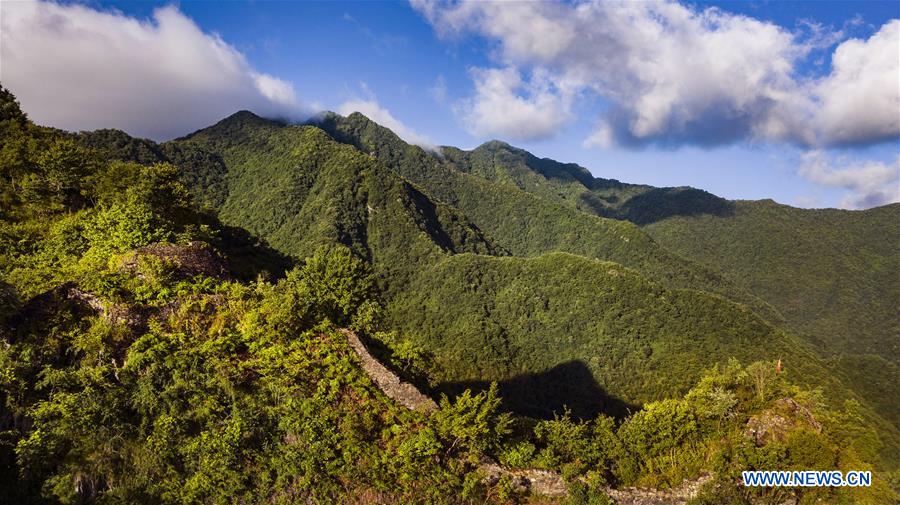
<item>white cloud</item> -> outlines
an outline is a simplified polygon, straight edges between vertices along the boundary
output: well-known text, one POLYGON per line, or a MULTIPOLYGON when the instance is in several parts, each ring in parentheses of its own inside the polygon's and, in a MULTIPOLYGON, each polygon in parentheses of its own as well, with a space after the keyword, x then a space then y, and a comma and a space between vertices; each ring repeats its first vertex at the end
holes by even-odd
POLYGON ((886 162, 871 160, 851 160, 844 157, 833 158, 821 151, 816 150, 805 153, 802 157, 799 174, 812 182, 826 186, 847 189, 847 193, 841 202, 841 207, 852 209, 868 208, 900 201, 900 154, 891 162, 886 162))
POLYGON ((587 148, 597 147, 599 148, 606 149, 615 146, 615 134, 609 124, 601 122, 591 134, 582 142, 582 147, 587 148))
POLYGON ((832 74, 818 84, 814 91, 822 103, 815 121, 822 127, 823 133, 830 142, 850 144, 864 142, 870 139, 890 139, 900 136, 900 20, 892 20, 866 41, 854 39, 842 43, 835 51, 832 57, 832 74))
MULTIPOLYGON (((393 116, 389 110, 381 106, 373 95, 366 99, 354 98, 344 102, 338 108, 338 113, 346 116, 355 112, 359 112, 378 124, 391 130, 406 142, 411 143, 432 151, 437 150, 433 142, 427 137, 418 133, 393 116)), ((364 91, 369 90, 363 85, 364 91)))
POLYGON ((252 73, 257 90, 272 103, 295 109, 299 108, 299 103, 296 97, 292 84, 286 81, 279 79, 267 74, 262 74, 252 73))
POLYGON ((518 139, 527 140, 548 137, 558 131, 570 118, 569 107, 569 99, 553 87, 551 80, 542 72, 536 72, 528 82, 524 82, 517 69, 510 67, 502 69, 472 69, 477 94, 473 99, 462 102, 458 109, 468 130, 477 136, 507 135, 518 139))
POLYGON ((472 32, 496 44, 492 54, 499 67, 474 72, 475 95, 461 111, 472 133, 498 133, 519 139, 554 135, 571 117, 580 95, 599 97, 610 105, 600 120, 598 131, 585 141, 586 145, 639 144, 645 143, 714 145, 740 141, 781 141, 810 146, 844 142, 875 142, 900 135, 896 127, 900 72, 897 49, 900 39, 895 20, 868 41, 846 41, 836 49, 833 74, 820 81, 798 77, 798 67, 812 52, 825 50, 843 37, 842 32, 834 32, 809 22, 794 33, 772 23, 711 8, 699 9, 674 2, 488 2, 465 0, 447 3, 411 0, 441 36, 450 37, 472 32), (530 129, 504 117, 511 110, 538 119, 538 125, 530 129), (875 99, 862 108, 845 94, 876 93, 875 99), (516 75, 540 74, 540 82, 518 83, 516 75), (516 87, 535 87, 540 91, 520 94, 516 87), (870 114, 871 103, 880 108, 877 114, 870 114))
POLYGON ((216 35, 205 33, 173 5, 154 10, 153 21, 142 21, 114 11, 101 11, 79 4, 63 5, 54 3, 30 2, 3 2, 0 6, 1 59, 0 76, 5 86, 15 93, 24 109, 35 122, 70 130, 79 130, 114 127, 138 136, 166 139, 206 126, 240 109, 250 109, 262 115, 300 119, 309 114, 297 99, 290 83, 254 70, 240 52, 216 35))

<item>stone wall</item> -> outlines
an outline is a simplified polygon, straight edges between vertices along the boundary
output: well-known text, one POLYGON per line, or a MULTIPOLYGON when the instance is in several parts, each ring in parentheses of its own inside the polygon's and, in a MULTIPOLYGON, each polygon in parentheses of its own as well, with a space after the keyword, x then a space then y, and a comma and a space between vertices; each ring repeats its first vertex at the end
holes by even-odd
POLYGON ((341 329, 342 333, 346 336, 348 342, 360 360, 363 369, 376 385, 385 395, 404 406, 412 410, 429 411, 435 410, 437 406, 433 400, 419 391, 414 385, 403 381, 394 373, 383 365, 369 353, 365 346, 354 332, 348 329, 341 329))

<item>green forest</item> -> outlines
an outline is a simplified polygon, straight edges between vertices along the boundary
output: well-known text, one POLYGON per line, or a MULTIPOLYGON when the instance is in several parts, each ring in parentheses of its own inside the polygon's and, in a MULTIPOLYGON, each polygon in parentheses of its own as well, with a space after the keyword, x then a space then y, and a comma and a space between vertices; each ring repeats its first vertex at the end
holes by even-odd
POLYGON ((640 186, 594 178, 582 167, 546 160, 496 141, 469 152, 445 147, 438 153, 412 146, 361 115, 326 114, 307 124, 285 124, 242 111, 184 138, 158 143, 111 130, 71 133, 31 123, 10 91, 0 89, 0 502, 22 504, 149 503, 498 503, 612 504, 614 491, 635 487, 667 491, 701 479, 693 504, 829 503, 878 505, 900 500, 900 415, 896 405, 898 267, 897 232, 900 204, 858 213, 791 209, 768 202, 730 202, 697 190, 640 186), (741 470, 872 470, 871 488, 749 488, 740 483, 741 470), (436 400, 434 410, 405 408, 385 394, 364 370, 342 331, 350 329, 394 372, 436 400), (565 483, 565 494, 550 496, 524 486, 512 476, 541 470, 565 483), (505 470, 494 479, 484 470, 493 464, 505 470))

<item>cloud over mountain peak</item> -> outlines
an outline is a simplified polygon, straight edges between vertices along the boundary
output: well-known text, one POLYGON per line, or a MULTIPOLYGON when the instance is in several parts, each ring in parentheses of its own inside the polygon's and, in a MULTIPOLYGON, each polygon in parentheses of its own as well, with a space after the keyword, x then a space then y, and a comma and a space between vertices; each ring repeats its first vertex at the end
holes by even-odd
POLYGON ((4 84, 14 91, 34 121, 72 130, 116 127, 135 135, 159 139, 169 138, 211 123, 238 109, 251 109, 263 115, 293 118, 304 118, 309 113, 296 97, 290 83, 255 70, 240 52, 217 35, 204 32, 174 5, 155 9, 152 21, 142 21, 115 11, 101 11, 85 6, 38 2, 4 2, 2 6, 2 76, 4 84))

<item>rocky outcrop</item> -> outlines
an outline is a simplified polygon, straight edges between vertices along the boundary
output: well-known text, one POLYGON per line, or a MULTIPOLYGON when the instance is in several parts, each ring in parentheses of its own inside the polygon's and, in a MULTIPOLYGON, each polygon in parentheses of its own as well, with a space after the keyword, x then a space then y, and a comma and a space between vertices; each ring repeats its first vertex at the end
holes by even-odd
MULTIPOLYGON (((122 272, 142 278, 141 257, 155 257, 168 263, 176 277, 189 278, 198 275, 220 278, 226 278, 228 274, 224 261, 212 247, 202 242, 191 242, 185 245, 165 244, 154 244, 131 251, 123 256, 118 269, 122 272)), ((137 332, 144 331, 149 320, 154 317, 165 318, 177 309, 177 303, 173 302, 160 306, 145 306, 138 304, 116 303, 103 299, 92 293, 82 290, 74 283, 67 283, 53 290, 57 296, 75 303, 83 309, 98 314, 112 324, 126 326, 137 332)), ((47 293, 44 298, 50 297, 54 293, 47 293)), ((211 295, 210 300, 216 299, 211 295)))
POLYGON ((773 441, 784 441, 790 431, 802 427, 819 433, 822 427, 809 409, 790 398, 776 400, 771 408, 753 416, 748 420, 744 435, 754 441, 755 445, 761 446, 773 441))
POLYGON ((80 290, 73 284, 63 285, 64 292, 67 299, 75 301, 82 304, 99 313, 104 313, 106 310, 106 306, 100 298, 90 293, 80 290))
POLYGON ((158 243, 137 249, 124 256, 120 267, 122 271, 140 275, 139 261, 141 257, 151 256, 168 262, 175 267, 175 272, 178 276, 186 278, 202 275, 218 278, 225 278, 228 272, 224 261, 212 247, 202 242, 195 241, 184 245, 158 243))
POLYGON ((383 365, 369 353, 365 346, 354 332, 348 329, 341 329, 351 347, 360 360, 363 369, 376 385, 385 395, 404 406, 412 410, 429 411, 435 410, 437 406, 433 400, 419 391, 414 385, 403 381, 394 373, 383 365))
POLYGON ((92 293, 83 291, 75 286, 66 286, 65 297, 88 308, 93 312, 98 314, 112 324, 126 326, 137 332, 144 330, 150 317, 166 310, 171 310, 171 306, 152 308, 107 302, 92 293))

